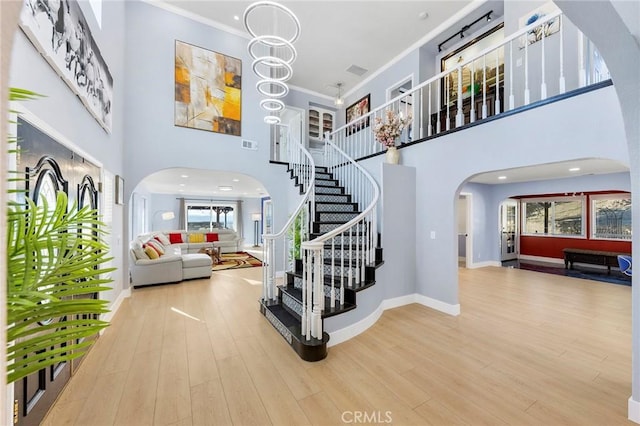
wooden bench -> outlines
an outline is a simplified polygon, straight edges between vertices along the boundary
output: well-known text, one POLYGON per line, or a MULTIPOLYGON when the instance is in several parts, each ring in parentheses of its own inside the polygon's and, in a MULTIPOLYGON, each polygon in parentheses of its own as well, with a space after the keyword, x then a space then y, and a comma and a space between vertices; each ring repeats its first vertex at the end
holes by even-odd
POLYGON ((573 262, 606 266, 609 274, 611 270, 611 266, 618 267, 617 255, 630 255, 629 253, 625 253, 605 251, 581 249, 569 248, 563 248, 564 255, 565 269, 573 269, 573 262))

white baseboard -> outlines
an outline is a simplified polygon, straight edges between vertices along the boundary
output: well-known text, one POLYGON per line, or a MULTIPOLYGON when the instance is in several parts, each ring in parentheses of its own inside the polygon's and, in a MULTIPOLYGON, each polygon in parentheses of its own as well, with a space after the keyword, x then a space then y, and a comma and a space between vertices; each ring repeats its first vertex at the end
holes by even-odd
POLYGON ((127 288, 129 289, 125 289, 118 294, 118 296, 111 306, 110 311, 103 316, 102 320, 109 322, 111 321, 116 313, 120 307, 124 299, 131 296, 131 288, 127 288))
POLYGON ((404 306, 413 303, 417 303, 450 315, 456 316, 460 314, 460 304, 452 305, 418 294, 412 294, 384 300, 381 303, 372 313, 363 319, 351 325, 336 331, 330 333, 330 339, 327 346, 330 347, 349 340, 365 331, 370 327, 375 324, 385 310, 404 306))
POLYGON ((469 269, 473 269, 491 266, 497 267, 501 267, 502 266, 501 262, 497 261, 486 261, 482 262, 477 262, 471 263, 468 267, 469 269))
POLYGON ((414 294, 415 303, 423 304, 422 305, 439 311, 453 316, 457 316, 460 315, 460 305, 458 304, 453 305, 419 294, 414 294))
POLYGON ((633 400, 633 397, 630 397, 628 401, 628 419, 636 423, 640 423, 640 402, 633 400))

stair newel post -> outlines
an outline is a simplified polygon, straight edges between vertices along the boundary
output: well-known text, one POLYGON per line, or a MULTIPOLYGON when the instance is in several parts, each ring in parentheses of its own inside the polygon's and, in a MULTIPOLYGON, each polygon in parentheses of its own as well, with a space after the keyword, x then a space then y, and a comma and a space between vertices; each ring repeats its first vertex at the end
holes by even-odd
POLYGON ((302 253, 303 266, 302 275, 302 304, 301 327, 301 333, 309 341, 311 337, 311 330, 309 322, 310 317, 309 312, 309 293, 310 295, 309 285, 311 278, 310 268, 312 263, 308 261, 306 248, 302 247, 301 249, 302 253))

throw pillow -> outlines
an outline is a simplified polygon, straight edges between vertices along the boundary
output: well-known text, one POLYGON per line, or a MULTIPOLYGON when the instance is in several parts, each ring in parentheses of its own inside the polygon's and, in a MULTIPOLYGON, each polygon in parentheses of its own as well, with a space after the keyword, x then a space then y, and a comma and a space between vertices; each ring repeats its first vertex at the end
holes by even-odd
POLYGON ((154 248, 149 245, 147 245, 144 249, 144 250, 147 255, 151 260, 160 258, 157 252, 154 248))
POLYGON ((149 258, 145 252, 143 247, 141 245, 137 247, 134 247, 133 249, 133 253, 137 260, 144 259, 149 259, 149 258))
POLYGON ((182 236, 182 234, 180 233, 171 233, 170 232, 169 237, 170 244, 179 244, 183 243, 182 236))
POLYGON ((218 234, 216 233, 207 233, 206 236, 206 242, 214 242, 219 241, 218 234))
POLYGON ((200 233, 196 233, 194 234, 189 234, 189 243, 200 243, 204 242, 204 235, 200 233))
POLYGON ((164 246, 170 245, 171 243, 169 239, 166 235, 162 234, 157 234, 153 237, 158 241, 164 246))
POLYGON ((148 244, 152 246, 158 253, 161 256, 165 254, 165 251, 161 243, 159 243, 156 239, 148 241, 148 244))

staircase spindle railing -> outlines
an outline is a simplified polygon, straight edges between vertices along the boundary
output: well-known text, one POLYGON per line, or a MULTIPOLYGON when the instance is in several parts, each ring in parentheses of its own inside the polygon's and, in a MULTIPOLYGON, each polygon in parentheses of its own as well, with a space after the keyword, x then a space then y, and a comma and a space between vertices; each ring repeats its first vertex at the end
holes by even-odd
POLYGON ((332 142, 349 156, 358 159, 384 151, 384 146, 376 142, 373 132, 375 118, 383 119, 387 110, 392 110, 402 117, 413 117, 398 141, 402 144, 433 136, 476 121, 500 114, 505 108, 512 110, 566 91, 601 82, 609 78, 608 70, 592 43, 577 29, 577 60, 566 53, 565 26, 568 22, 559 10, 547 15, 506 37, 502 41, 455 65, 452 69, 443 71, 358 118, 335 130, 331 135, 332 142), (567 64, 574 67, 574 77, 569 82, 565 77, 567 64), (529 49, 537 50, 535 56, 540 58, 540 63, 531 64, 529 49), (550 37, 557 37, 559 48, 549 48, 550 37), (469 111, 465 113, 463 104, 469 97, 471 101, 469 111), (569 83, 574 85, 570 88, 566 87, 569 83), (508 90, 504 85, 509 81, 508 90), (519 85, 514 88, 514 80, 519 85))
POLYGON ((310 221, 315 211, 314 193, 315 179, 315 164, 311 155, 302 144, 289 138, 287 130, 288 143, 287 148, 288 168, 297 182, 305 191, 296 208, 280 231, 275 234, 263 234, 263 281, 262 300, 267 301, 275 301, 277 297, 276 264, 276 249, 279 244, 282 249, 282 263, 285 268, 294 268, 296 252, 301 242, 309 239, 310 229, 310 221))
POLYGON ((365 272, 375 259, 375 248, 377 244, 377 218, 376 206, 379 199, 379 189, 373 177, 348 154, 332 142, 327 132, 325 136, 325 166, 352 197, 352 202, 357 203, 359 213, 347 223, 326 231, 319 229, 323 234, 309 241, 302 243, 304 270, 302 282, 303 299, 305 303, 303 314, 302 333, 308 339, 322 339, 323 334, 322 323, 322 313, 325 309, 325 297, 329 296, 332 309, 338 299, 341 306, 345 304, 345 288, 355 289, 365 281, 366 276, 365 272), (324 293, 328 286, 328 294, 324 293), (340 256, 336 254, 339 248, 340 256))

